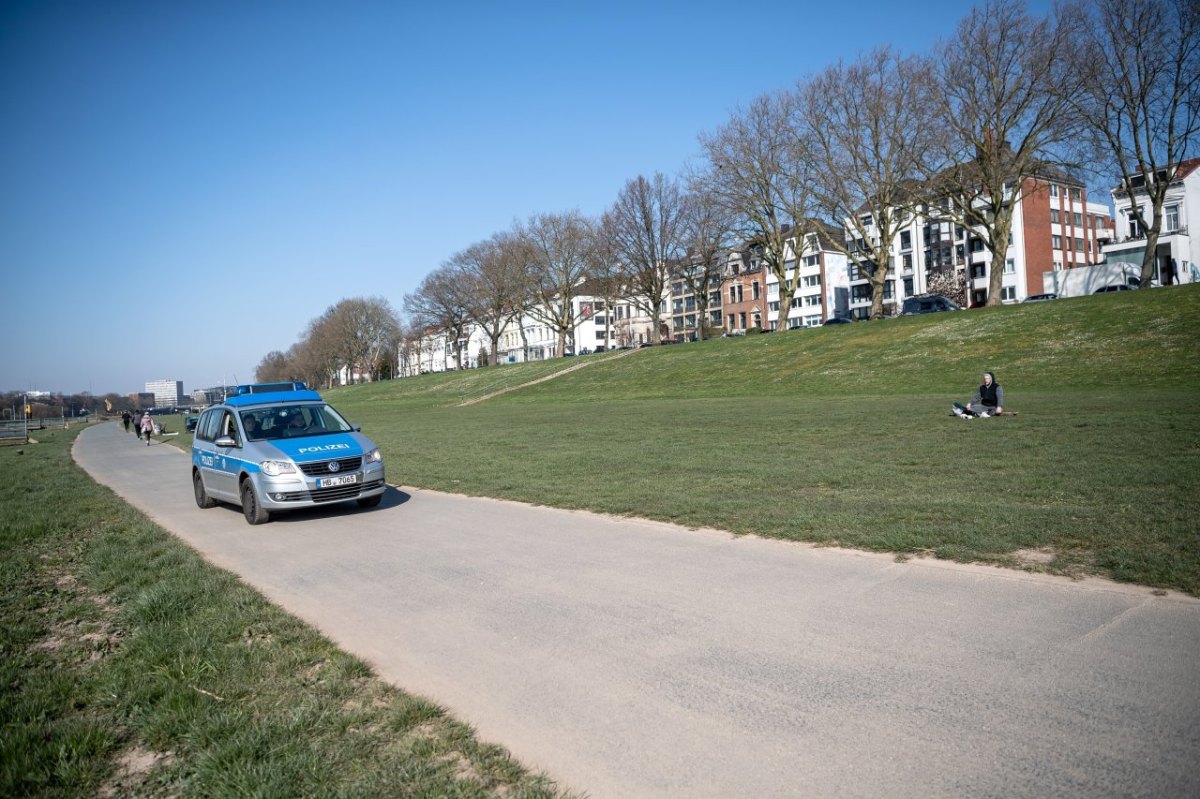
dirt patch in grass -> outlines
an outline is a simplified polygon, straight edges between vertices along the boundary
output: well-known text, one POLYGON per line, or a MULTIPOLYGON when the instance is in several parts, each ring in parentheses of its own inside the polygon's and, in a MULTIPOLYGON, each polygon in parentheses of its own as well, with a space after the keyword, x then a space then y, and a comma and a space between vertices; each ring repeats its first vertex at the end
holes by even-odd
POLYGON ((171 753, 154 752, 135 746, 121 754, 116 760, 117 768, 114 774, 97 792, 97 796, 104 798, 130 795, 144 780, 147 774, 160 765, 169 765, 174 759, 171 753))
POLYGON ((1058 550, 1053 547, 1047 546, 1038 548, 1016 550, 1012 555, 1019 565, 1023 566, 1040 565, 1048 565, 1054 561, 1058 556, 1058 550))

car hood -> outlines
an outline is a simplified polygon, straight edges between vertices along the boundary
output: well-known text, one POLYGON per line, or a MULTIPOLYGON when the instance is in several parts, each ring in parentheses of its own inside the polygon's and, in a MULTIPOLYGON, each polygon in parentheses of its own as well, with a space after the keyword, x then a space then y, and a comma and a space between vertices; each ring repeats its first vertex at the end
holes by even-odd
POLYGON ((299 463, 364 455, 371 448, 370 443, 360 436, 353 433, 336 434, 275 440, 268 442, 264 442, 266 450, 274 449, 283 456, 299 463))

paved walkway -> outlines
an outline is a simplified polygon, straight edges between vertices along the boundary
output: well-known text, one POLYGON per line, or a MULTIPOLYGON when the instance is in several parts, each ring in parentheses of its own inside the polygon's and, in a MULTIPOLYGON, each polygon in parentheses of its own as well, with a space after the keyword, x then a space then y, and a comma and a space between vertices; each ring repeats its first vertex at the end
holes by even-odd
POLYGON ((187 457, 168 445, 143 446, 113 424, 83 431, 74 456, 90 473, 192 546, 373 665, 384 678, 441 704, 524 762, 593 797, 1011 797, 1200 797, 1200 601, 1101 581, 1079 582, 995 569, 826 549, 410 489, 392 490, 378 510, 324 509, 250 528, 235 508, 197 509, 192 499, 187 457))

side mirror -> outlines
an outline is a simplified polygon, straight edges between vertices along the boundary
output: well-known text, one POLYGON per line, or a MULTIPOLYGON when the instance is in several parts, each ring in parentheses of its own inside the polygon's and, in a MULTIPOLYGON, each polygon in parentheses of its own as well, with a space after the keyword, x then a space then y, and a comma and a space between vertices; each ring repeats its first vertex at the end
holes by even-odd
POLYGON ((215 446, 223 448, 230 448, 237 447, 238 445, 235 439, 230 436, 221 436, 214 441, 215 446))
POLYGON ((353 425, 351 429, 355 432, 361 432, 361 426, 359 425, 353 425))

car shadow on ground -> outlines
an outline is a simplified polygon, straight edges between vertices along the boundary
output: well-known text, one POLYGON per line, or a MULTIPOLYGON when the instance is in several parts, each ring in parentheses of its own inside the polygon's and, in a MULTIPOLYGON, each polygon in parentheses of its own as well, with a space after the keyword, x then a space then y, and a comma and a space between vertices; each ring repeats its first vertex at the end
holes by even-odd
MULTIPOLYGON (((406 503, 411 499, 411 495, 389 484, 385 490, 379 505, 373 508, 359 508, 353 500, 271 514, 269 524, 286 523, 301 523, 309 520, 331 518, 342 516, 350 518, 358 514, 382 512, 394 509, 406 503)), ((219 503, 218 507, 234 513, 241 514, 241 507, 224 503, 219 503)))

